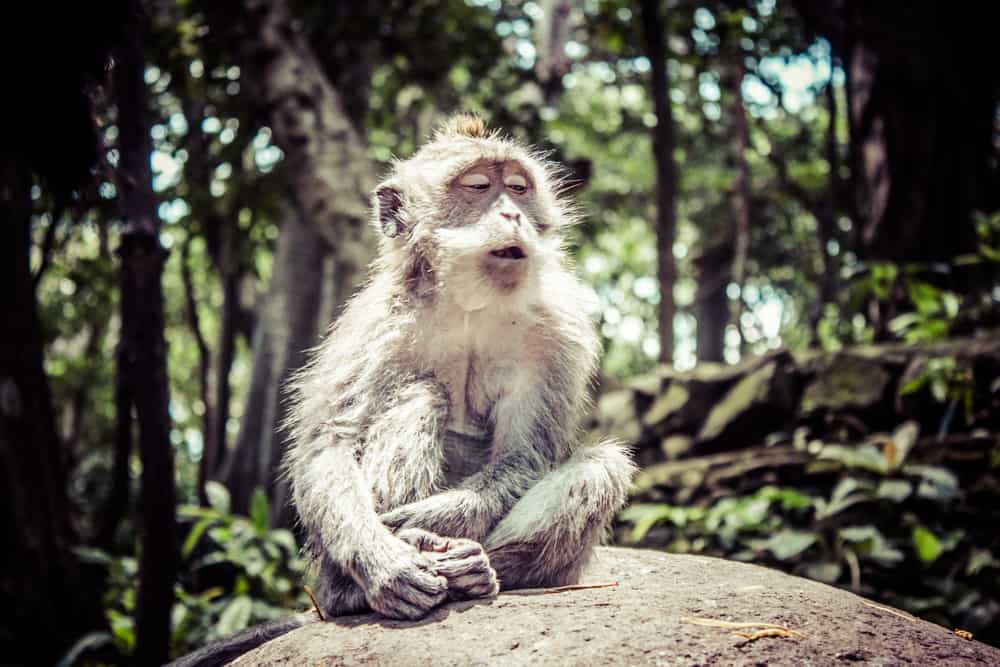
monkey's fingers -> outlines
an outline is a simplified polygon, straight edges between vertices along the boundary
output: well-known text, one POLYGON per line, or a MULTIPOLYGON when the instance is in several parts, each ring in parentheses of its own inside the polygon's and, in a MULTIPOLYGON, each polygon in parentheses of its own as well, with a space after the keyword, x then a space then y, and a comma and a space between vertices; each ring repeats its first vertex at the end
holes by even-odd
POLYGON ((404 528, 395 533, 398 538, 422 552, 446 552, 451 548, 452 540, 419 528, 404 528))
POLYGON ((407 572, 405 576, 401 577, 399 589, 404 590, 411 588, 433 597, 438 595, 447 590, 447 581, 445 577, 434 572, 430 569, 415 569, 407 572))
POLYGON ((481 544, 472 540, 461 538, 453 538, 449 540, 449 545, 446 553, 441 556, 433 555, 432 557, 435 562, 440 562, 443 560, 460 560, 470 558, 480 558, 485 559, 488 565, 488 558, 481 544))
POLYGON ((402 506, 388 512, 384 513, 379 516, 380 521, 386 526, 393 529, 397 529, 403 527, 406 522, 410 519, 412 513, 407 506, 402 506))

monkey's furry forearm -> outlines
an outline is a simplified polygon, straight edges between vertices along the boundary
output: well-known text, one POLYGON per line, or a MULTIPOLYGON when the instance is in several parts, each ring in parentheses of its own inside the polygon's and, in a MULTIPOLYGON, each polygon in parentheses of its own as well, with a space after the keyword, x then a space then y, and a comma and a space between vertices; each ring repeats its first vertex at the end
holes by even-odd
POLYGON ((360 573, 371 569, 376 564, 369 562, 382 556, 380 546, 393 538, 378 519, 371 493, 350 447, 345 443, 336 441, 331 434, 320 435, 326 442, 313 442, 308 453, 298 458, 291 469, 295 502, 307 535, 306 548, 315 559, 325 555, 345 569, 360 585, 365 584, 360 573))

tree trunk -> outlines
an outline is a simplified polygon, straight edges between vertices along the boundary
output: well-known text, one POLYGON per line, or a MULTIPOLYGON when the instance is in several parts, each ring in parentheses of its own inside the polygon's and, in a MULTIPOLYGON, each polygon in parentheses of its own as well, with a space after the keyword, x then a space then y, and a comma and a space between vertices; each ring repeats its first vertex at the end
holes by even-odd
POLYGON ((825 96, 828 118, 824 139, 824 151, 829 171, 826 191, 822 199, 814 208, 818 229, 819 251, 822 258, 822 275, 819 280, 819 297, 812 306, 809 313, 809 319, 811 335, 810 346, 820 347, 819 324, 823 318, 826 305, 834 302, 838 291, 838 282, 839 262, 835 256, 830 254, 829 243, 836 240, 836 218, 841 199, 840 150, 837 140, 836 129, 839 114, 836 91, 831 72, 831 77, 825 89, 825 96))
POLYGON ((133 660, 138 664, 162 664, 169 658, 170 618, 178 559, 176 538, 173 448, 169 439, 168 393, 161 275, 167 254, 160 243, 156 203, 151 187, 148 105, 141 45, 142 33, 141 7, 135 2, 132 31, 120 51, 114 74, 120 133, 119 193, 124 223, 119 253, 122 331, 118 351, 118 362, 128 397, 134 407, 139 429, 139 448, 142 465, 140 502, 141 514, 141 547, 138 595, 136 605, 136 647, 133 660))
POLYGON ((279 427, 284 415, 282 383, 302 363, 304 350, 317 343, 319 331, 329 323, 317 320, 317 313, 336 314, 360 283, 374 246, 368 218, 368 196, 375 179, 360 136, 346 113, 342 98, 330 83, 297 25, 291 19, 286 2, 245 1, 247 28, 258 38, 247 45, 243 57, 247 80, 266 112, 277 145, 285 152, 282 173, 288 183, 297 220, 284 223, 274 266, 274 282, 262 307, 263 312, 254 335, 254 372, 237 443, 220 475, 230 489, 235 511, 245 511, 254 488, 267 488, 274 510, 271 514, 289 522, 284 484, 275 480, 285 438, 279 427))
POLYGON ((652 132, 653 157, 655 162, 657 188, 656 213, 657 272, 660 289, 660 299, 658 317, 660 344, 659 360, 663 363, 672 364, 674 349, 673 323, 676 312, 673 291, 676 278, 676 265, 673 253, 676 228, 677 171, 674 158, 675 130, 669 94, 670 83, 667 68, 667 53, 659 0, 642 0, 641 5, 641 18, 642 30, 651 67, 651 95, 657 122, 652 132))
POLYGON ((4 287, 0 291, 0 307, 8 316, 0 330, 0 534, 3 546, 0 563, 0 661, 11 664, 52 664, 77 637, 101 624, 97 601, 70 549, 75 540, 66 488, 65 463, 57 433, 48 382, 44 371, 42 339, 29 260, 31 215, 30 174, 7 156, 0 156, 0 278, 4 287))
POLYGON ((730 320, 730 309, 726 288, 732 277, 733 252, 732 245, 727 240, 704 249, 694 262, 698 279, 697 294, 695 305, 696 331, 696 353, 698 362, 724 362, 725 330, 730 320))
POLYGON ((809 28, 828 37, 847 74, 851 177, 864 257, 897 261, 945 261, 975 248, 976 235, 970 214, 975 210, 993 211, 1000 202, 992 136, 997 102, 1000 91, 1000 69, 996 68, 992 31, 997 21, 995 3, 976 3, 960 8, 929 0, 869 2, 850 0, 843 4, 829 2, 821 5, 802 1, 796 3, 809 28))
POLYGON ((282 226, 274 258, 274 271, 269 291, 259 308, 257 325, 253 342, 253 360, 251 382, 234 454, 228 458, 221 475, 231 494, 234 511, 246 513, 254 489, 259 487, 269 491, 276 504, 274 516, 280 516, 286 493, 275 477, 284 447, 286 434, 280 426, 285 414, 284 385, 290 373, 302 365, 304 352, 318 342, 320 329, 324 324, 317 318, 322 309, 323 284, 330 281, 324 273, 326 246, 315 227, 293 218, 282 226))

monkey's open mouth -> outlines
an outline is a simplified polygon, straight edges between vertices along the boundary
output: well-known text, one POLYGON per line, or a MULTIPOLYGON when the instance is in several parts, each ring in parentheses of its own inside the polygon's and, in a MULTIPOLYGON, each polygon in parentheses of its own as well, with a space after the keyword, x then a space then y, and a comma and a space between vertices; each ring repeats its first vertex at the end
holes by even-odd
POLYGON ((526 255, 521 247, 515 245, 505 248, 491 251, 490 255, 504 259, 511 259, 515 260, 524 259, 526 255))

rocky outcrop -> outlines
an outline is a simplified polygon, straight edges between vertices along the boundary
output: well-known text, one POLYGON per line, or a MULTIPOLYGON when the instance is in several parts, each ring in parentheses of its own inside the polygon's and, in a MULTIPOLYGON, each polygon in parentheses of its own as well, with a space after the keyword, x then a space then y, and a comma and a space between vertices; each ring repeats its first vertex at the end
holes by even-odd
POLYGON ((241 667, 269 665, 727 665, 838 665, 843 664, 1000 665, 1000 650, 836 588, 754 565, 696 556, 672 555, 646 550, 601 548, 585 574, 584 584, 618 583, 614 586, 550 592, 542 590, 505 593, 495 599, 447 604, 419 622, 390 621, 374 615, 343 617, 306 626, 268 643, 232 663, 241 667))

